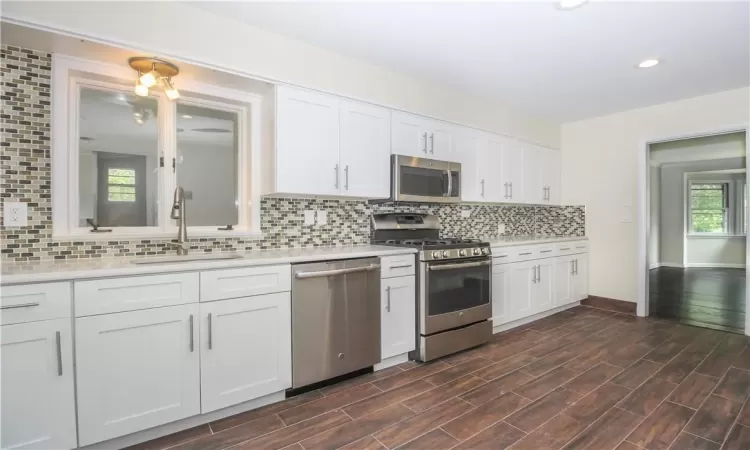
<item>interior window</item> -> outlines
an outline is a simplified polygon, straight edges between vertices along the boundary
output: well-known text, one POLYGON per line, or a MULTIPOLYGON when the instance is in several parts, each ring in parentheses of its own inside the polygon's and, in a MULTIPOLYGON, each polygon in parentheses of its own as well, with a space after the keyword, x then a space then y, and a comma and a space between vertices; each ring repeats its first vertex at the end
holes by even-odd
POLYGON ((176 173, 178 185, 185 189, 187 226, 236 226, 238 222, 238 158, 239 154, 238 135, 238 113, 229 110, 181 101, 177 103, 177 156, 176 173))
POLYGON ((713 183, 697 184, 690 185, 691 229, 691 233, 728 233, 728 220, 729 188, 728 183, 713 183))
POLYGON ((158 106, 157 98, 139 97, 126 91, 80 86, 78 161, 79 162, 79 226, 87 226, 87 218, 102 227, 140 227, 157 225, 158 191, 158 126, 157 122, 158 106))

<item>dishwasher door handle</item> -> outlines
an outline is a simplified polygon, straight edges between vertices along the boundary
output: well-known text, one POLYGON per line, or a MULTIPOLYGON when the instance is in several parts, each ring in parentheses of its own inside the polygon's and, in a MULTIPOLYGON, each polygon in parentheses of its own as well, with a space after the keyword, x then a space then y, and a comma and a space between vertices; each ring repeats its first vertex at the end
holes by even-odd
POLYGON ((335 276, 348 274, 362 272, 366 272, 375 270, 381 267, 379 264, 372 264, 367 266, 352 268, 337 269, 320 271, 306 272, 299 272, 295 274, 295 278, 300 279, 305 279, 323 277, 335 276))

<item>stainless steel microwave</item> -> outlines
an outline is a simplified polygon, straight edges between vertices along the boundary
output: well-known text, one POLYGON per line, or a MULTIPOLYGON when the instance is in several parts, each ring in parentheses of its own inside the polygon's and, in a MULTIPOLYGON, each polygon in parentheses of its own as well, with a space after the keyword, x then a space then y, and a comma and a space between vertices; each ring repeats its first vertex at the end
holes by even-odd
POLYGON ((391 190, 391 201, 442 203, 460 202, 461 163, 434 160, 400 155, 392 155, 391 190))

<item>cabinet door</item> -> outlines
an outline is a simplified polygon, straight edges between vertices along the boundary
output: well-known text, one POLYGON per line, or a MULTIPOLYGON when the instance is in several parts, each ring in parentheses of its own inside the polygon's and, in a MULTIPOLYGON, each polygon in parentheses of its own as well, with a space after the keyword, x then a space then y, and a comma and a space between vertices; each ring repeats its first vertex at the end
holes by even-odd
POLYGON ((523 153, 524 196, 524 203, 542 204, 546 203, 543 176, 543 158, 541 153, 541 149, 537 146, 525 143, 523 153))
POLYGON ((511 310, 512 305, 510 303, 512 294, 511 289, 512 264, 493 264, 491 288, 492 296, 492 316, 493 326, 497 326, 512 321, 511 310))
POLYGON ((532 261, 536 263, 537 273, 536 282, 534 283, 533 308, 534 314, 547 311, 553 308, 554 269, 554 258, 548 258, 532 261))
POLYGON ((445 161, 458 161, 457 153, 455 149, 455 136, 456 132, 455 127, 447 123, 436 121, 430 121, 429 149, 430 153, 430 158, 445 161))
POLYGON ((573 301, 581 301, 588 297, 588 254, 579 254, 571 256, 575 263, 576 271, 572 278, 572 289, 573 301))
POLYGON ((2 418, 0 446, 4 449, 71 449, 77 447, 76 434, 72 349, 71 318, 1 326, 0 331, 2 390, 1 402, 2 418))
POLYGON ((417 157, 430 158, 429 147, 429 133, 424 119, 418 116, 394 111, 391 115, 391 153, 393 154, 417 157))
POLYGON ((509 319, 515 320, 534 315, 532 299, 535 273, 534 274, 536 263, 533 261, 510 264, 510 299, 508 303, 509 319))
POLYGON ((343 170, 339 165, 339 99, 325 95, 301 90, 297 90, 282 86, 277 90, 276 147, 275 169, 276 181, 276 191, 280 193, 289 193, 319 195, 338 195, 343 170))
POLYGON ((461 165, 461 200, 476 202, 483 201, 483 190, 481 162, 479 152, 479 144, 480 138, 478 134, 467 131, 465 133, 461 133, 456 136, 456 153, 461 165))
POLYGON ((342 101, 340 107, 340 165, 342 172, 340 195, 371 198, 387 198, 390 194, 390 110, 360 103, 346 101, 342 101))
POLYGON ((382 359, 410 352, 414 350, 416 346, 416 298, 415 275, 395 278, 383 279, 381 283, 381 355, 382 359))
POLYGON ((521 143, 509 138, 503 138, 503 145, 501 169, 502 169, 502 189, 505 190, 505 183, 508 183, 508 199, 503 201, 517 203, 524 202, 526 197, 524 163, 524 148, 521 143))
POLYGON ((510 186, 506 187, 506 181, 504 181, 502 175, 504 171, 503 151, 505 143, 499 136, 488 135, 483 143, 482 152, 481 170, 484 183, 484 193, 483 200, 490 202, 510 202, 510 186))
POLYGON ((558 150, 544 149, 540 151, 543 156, 542 161, 543 181, 544 187, 547 188, 545 203, 556 205, 561 204, 561 182, 560 153, 558 150))
POLYGON ((83 446, 132 433, 199 414, 200 406, 198 328, 198 304, 183 305, 87 317, 76 319, 76 349, 79 440, 83 446))
POLYGON ((291 386, 291 325, 290 292, 283 292, 200 304, 201 413, 206 413, 287 389, 291 386))
POLYGON ((554 294, 554 306, 561 306, 573 302, 572 282, 573 276, 573 258, 569 256, 562 256, 555 259, 554 281, 555 285, 554 294))

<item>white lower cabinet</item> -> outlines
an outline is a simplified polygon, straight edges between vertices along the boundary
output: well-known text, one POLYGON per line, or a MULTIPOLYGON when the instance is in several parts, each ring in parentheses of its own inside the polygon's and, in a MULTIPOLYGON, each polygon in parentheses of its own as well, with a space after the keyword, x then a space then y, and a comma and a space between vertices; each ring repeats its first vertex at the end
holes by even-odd
POLYGON ((534 261, 536 268, 536 275, 532 284, 533 295, 532 306, 532 310, 533 314, 541 313, 553 308, 553 292, 554 282, 553 278, 555 258, 547 258, 534 261))
POLYGON ((491 284, 492 306, 492 315, 493 327, 512 321, 512 305, 510 304, 511 296, 511 269, 512 265, 506 264, 493 263, 491 284))
POLYGON ((182 305, 79 318, 75 319, 79 437, 81 446, 103 441, 200 414, 200 380, 198 336, 198 304, 182 305))
POLYGON ((71 321, 70 317, 59 319, 0 326, 1 368, 2 383, 0 407, 2 411, 2 424, 0 432, 0 448, 5 449, 71 449, 76 447, 76 431, 71 321))
POLYGON ((554 278, 555 282, 554 297, 554 306, 561 306, 575 301, 573 298, 572 284, 573 276, 573 256, 561 256, 556 258, 555 263, 555 273, 554 278))
POLYGON ((533 261, 510 264, 509 270, 510 274, 510 300, 508 304, 509 308, 508 316, 511 321, 533 315, 534 301, 534 283, 536 263, 533 261))
POLYGON ((575 272, 572 276, 571 281, 571 289, 572 301, 580 301, 588 297, 588 254, 577 254, 570 257, 574 262, 574 268, 575 272))
POLYGON ((416 344, 416 292, 415 275, 383 279, 381 283, 381 360, 415 350, 416 344))
POLYGON ((201 413, 205 413, 274 393, 291 387, 291 301, 289 291, 206 303, 200 304, 201 413))

